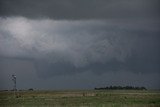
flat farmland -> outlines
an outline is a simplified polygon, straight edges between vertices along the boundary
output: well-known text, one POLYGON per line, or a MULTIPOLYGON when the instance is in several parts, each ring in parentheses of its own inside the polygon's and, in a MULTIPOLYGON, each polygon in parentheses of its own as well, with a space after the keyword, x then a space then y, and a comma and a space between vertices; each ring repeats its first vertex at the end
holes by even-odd
POLYGON ((160 107, 160 91, 150 91, 130 90, 82 90, 67 90, 65 91, 18 91, 16 94, 16 98, 13 93, 14 92, 8 91, 1 91, 0 94, 0 107, 160 107))

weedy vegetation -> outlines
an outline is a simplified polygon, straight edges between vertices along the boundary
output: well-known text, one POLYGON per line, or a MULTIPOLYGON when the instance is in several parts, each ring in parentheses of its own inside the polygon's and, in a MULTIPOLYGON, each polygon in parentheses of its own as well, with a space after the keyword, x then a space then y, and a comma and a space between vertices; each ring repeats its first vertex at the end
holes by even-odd
POLYGON ((15 97, 12 91, 1 91, 0 94, 0 107, 160 107, 160 91, 156 91, 138 90, 78 90, 72 91, 18 91, 15 97))

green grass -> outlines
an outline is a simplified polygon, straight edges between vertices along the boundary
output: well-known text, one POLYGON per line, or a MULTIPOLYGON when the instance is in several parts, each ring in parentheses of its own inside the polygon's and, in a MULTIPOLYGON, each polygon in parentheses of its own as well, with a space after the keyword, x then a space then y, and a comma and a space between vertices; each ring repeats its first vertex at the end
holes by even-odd
POLYGON ((145 91, 125 90, 108 90, 104 91, 86 90, 77 91, 21 91, 17 93, 18 98, 14 98, 13 92, 0 92, 0 107, 47 107, 160 107, 160 91, 145 91))

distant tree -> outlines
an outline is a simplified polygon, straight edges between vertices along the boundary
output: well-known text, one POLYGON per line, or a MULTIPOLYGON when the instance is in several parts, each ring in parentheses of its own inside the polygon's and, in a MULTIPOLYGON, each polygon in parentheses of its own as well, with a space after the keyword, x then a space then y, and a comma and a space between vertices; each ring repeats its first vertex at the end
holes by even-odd
POLYGON ((31 88, 29 89, 27 90, 29 91, 33 91, 35 89, 31 88))
POLYGON ((144 87, 139 87, 127 86, 121 87, 123 86, 110 86, 108 87, 101 87, 97 88, 96 86, 95 90, 148 90, 144 87))

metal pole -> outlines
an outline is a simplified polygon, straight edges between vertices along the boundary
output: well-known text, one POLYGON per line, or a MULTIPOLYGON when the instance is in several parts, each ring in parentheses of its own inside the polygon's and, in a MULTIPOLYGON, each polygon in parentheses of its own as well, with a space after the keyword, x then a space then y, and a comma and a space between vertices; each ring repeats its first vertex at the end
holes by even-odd
POLYGON ((14 90, 14 97, 16 97, 16 89, 17 91, 16 86, 16 76, 14 75, 12 75, 12 79, 14 83, 13 92, 14 90))

